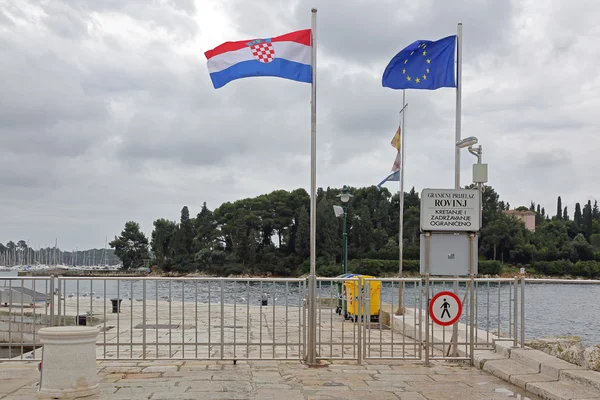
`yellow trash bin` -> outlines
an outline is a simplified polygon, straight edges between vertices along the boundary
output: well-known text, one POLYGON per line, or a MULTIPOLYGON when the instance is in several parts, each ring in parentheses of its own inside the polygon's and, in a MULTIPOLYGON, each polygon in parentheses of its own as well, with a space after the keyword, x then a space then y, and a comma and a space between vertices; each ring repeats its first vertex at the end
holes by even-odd
POLYGON ((367 283, 365 279, 375 278, 373 276, 361 275, 356 275, 345 281, 344 280, 344 285, 347 302, 347 310, 348 316, 352 319, 356 321, 360 311, 363 316, 370 316, 371 320, 377 321, 379 319, 380 305, 381 281, 368 281, 370 290, 368 301, 366 298, 364 304, 359 312, 359 289, 364 293, 367 283), (365 309, 367 305, 370 305, 369 310, 365 309))

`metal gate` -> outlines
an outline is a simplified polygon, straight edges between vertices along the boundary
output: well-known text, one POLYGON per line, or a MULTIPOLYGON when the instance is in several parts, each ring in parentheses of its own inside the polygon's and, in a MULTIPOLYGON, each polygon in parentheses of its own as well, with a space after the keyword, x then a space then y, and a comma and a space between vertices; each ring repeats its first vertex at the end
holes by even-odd
POLYGON ((424 360, 472 360, 475 349, 491 349, 495 340, 513 340, 516 347, 518 333, 523 334, 524 298, 524 280, 513 279, 409 278, 367 278, 363 280, 353 277, 348 278, 318 278, 317 351, 318 359, 345 359, 360 362, 364 360, 424 360), (463 305, 459 321, 453 325, 444 327, 433 323, 428 312, 429 300, 440 291, 451 291, 458 295, 463 305), (338 312, 342 303, 342 313, 338 312))

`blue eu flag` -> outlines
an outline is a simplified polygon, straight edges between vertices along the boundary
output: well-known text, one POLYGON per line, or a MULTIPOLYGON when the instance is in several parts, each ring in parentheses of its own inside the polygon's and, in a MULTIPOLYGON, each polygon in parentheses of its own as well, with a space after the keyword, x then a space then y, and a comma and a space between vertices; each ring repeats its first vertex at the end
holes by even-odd
POLYGON ((443 87, 456 87, 454 72, 454 60, 456 36, 454 35, 435 41, 417 40, 399 52, 390 62, 383 73, 382 82, 383 87, 388 87, 394 89, 424 89, 433 90, 443 87))

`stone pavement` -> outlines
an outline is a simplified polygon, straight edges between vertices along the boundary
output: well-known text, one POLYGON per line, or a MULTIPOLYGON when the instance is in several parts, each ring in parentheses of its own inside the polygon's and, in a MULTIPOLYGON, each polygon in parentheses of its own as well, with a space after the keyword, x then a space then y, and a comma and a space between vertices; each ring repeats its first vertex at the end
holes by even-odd
MULTIPOLYGON (((425 367, 422 362, 391 362, 360 365, 336 362, 310 368, 303 363, 286 361, 278 362, 259 361, 239 362, 235 365, 229 362, 181 361, 128 362, 105 361, 98 363, 98 375, 101 382, 101 395, 95 398, 116 400, 123 399, 262 399, 266 400, 343 399, 391 399, 420 400, 457 399, 463 400, 516 398, 538 400, 536 396, 526 394, 520 389, 483 371, 466 365, 446 362, 432 362, 431 367, 425 367)), ((35 362, 0 362, 0 398, 18 400, 35 399, 39 377, 35 362)))

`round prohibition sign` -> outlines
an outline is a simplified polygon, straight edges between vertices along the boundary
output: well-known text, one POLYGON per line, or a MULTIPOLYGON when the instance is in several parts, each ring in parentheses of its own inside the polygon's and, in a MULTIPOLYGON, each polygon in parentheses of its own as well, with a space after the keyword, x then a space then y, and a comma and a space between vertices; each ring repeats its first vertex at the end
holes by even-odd
POLYGON ((452 325, 458 321, 462 313, 462 304, 458 296, 452 292, 448 291, 444 291, 436 294, 431 300, 429 306, 429 315, 436 324, 443 326, 447 326, 452 325))

